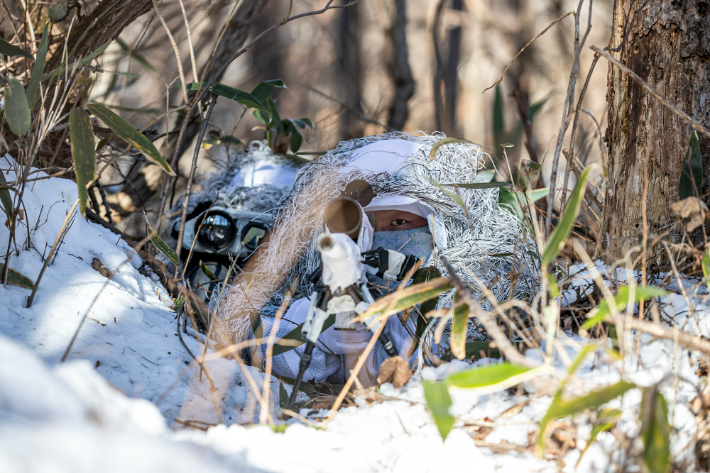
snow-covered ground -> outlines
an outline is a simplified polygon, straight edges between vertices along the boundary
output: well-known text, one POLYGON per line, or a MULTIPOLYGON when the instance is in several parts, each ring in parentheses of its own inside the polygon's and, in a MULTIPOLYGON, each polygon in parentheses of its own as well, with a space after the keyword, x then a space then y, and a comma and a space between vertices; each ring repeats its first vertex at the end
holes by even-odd
MULTIPOLYGON (((200 376, 178 338, 175 317, 167 291, 143 267, 138 257, 123 265, 133 251, 111 231, 76 217, 53 264, 47 268, 31 309, 25 307, 30 290, 12 286, 0 290, 0 472, 179 471, 331 472, 400 471, 404 472, 447 471, 574 471, 590 429, 581 422, 577 435, 581 440, 557 461, 538 459, 531 451, 496 453, 475 443, 529 446, 552 399, 544 383, 527 382, 523 392, 513 390, 484 395, 470 390, 452 390, 452 411, 458 422, 443 442, 424 402, 422 380, 443 379, 447 374, 471 367, 459 361, 425 369, 400 390, 386 383, 379 390, 389 401, 370 403, 358 397, 358 407, 343 408, 326 428, 313 428, 293 419, 283 434, 265 426, 251 426, 256 411, 247 381, 234 360, 215 360, 208 363, 225 423, 205 431, 183 428, 185 420, 217 424, 217 415, 206 378, 200 376), (95 257, 114 275, 110 280, 91 267, 95 257), (86 317, 64 363, 60 361, 86 313, 86 317), (487 435, 481 435, 480 425, 495 424, 487 435)), ((695 418, 687 407, 696 395, 697 363, 685 350, 675 349, 673 343, 644 336, 640 363, 630 358, 623 363, 605 364, 600 356, 589 356, 571 389, 578 393, 625 379, 647 387, 674 370, 682 377, 671 377, 661 388, 671 407, 673 453, 692 464, 695 418)), ((10 266, 34 281, 77 194, 75 182, 54 177, 29 186, 24 197, 29 234, 23 224, 18 233, 20 255, 11 257, 10 266)), ((577 471, 602 471, 621 454, 611 433, 603 433, 582 459, 577 471)), ((638 411, 642 392, 636 388, 608 406, 623 409, 620 429, 633 435, 638 431, 638 411)), ((705 306, 699 303, 691 319, 683 296, 674 294, 665 299, 677 317, 687 319, 693 332, 708 320, 705 306)), ((572 358, 586 340, 568 336, 567 358, 572 358)), ((7 228, 0 224, 0 250, 4 256, 8 237, 7 228)), ((202 349, 192 336, 182 336, 194 354, 202 349)), ((316 422, 326 413, 301 411, 316 422)), ((249 369, 260 386, 264 379, 256 369, 249 369)), ((561 356, 555 365, 564 373, 566 356, 561 356)), ((10 164, 0 158, 0 169, 7 170, 10 164)), ((272 392, 278 397, 279 383, 274 380, 272 392)), ((527 356, 539 360, 538 353, 529 349, 527 356)), ((12 172, 5 173, 7 181, 15 180, 12 172)))

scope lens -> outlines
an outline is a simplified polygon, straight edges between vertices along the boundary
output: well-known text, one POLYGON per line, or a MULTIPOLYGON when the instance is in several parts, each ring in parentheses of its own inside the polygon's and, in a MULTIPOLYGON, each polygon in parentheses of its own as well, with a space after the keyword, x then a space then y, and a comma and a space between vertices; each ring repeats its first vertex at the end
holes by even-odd
MULTIPOLYGON (((236 227, 232 218, 226 214, 218 213, 211 213, 206 216, 198 233, 198 241, 206 248, 216 251, 220 251, 230 246, 234 239, 236 234, 236 227)), ((199 221, 195 224, 199 226, 199 221)))

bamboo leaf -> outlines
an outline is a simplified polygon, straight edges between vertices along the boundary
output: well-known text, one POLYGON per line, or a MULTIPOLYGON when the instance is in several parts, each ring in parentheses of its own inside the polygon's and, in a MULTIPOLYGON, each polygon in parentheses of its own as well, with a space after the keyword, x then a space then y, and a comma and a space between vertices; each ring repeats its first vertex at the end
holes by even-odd
MULTIPOLYGON (((156 233, 151 239, 151 241, 158 251, 159 251, 171 261, 176 267, 180 267, 180 260, 178 254, 162 240, 159 235, 156 233)), ((148 224, 146 223, 150 233, 154 232, 153 228, 148 224)))
POLYGON ((466 211, 466 207, 464 202, 462 198, 459 194, 447 190, 440 184, 431 178, 426 178, 442 192, 453 200, 459 206, 466 211))
POLYGON ((464 140, 450 137, 448 138, 444 138, 436 142, 432 147, 430 151, 429 156, 430 161, 433 161, 439 148, 444 145, 454 143, 462 143, 466 141, 464 140))
POLYGON ((599 434, 605 432, 609 431, 616 425, 621 413, 617 410, 614 411, 618 413, 614 419, 605 422, 594 424, 590 433, 590 437, 580 455, 577 465, 578 466, 582 458, 588 449, 596 440, 599 434))
MULTIPOLYGON (((250 93, 219 83, 215 83, 210 87, 210 91, 218 95, 240 103, 248 108, 253 108, 261 110, 268 111, 265 105, 250 93)), ((186 84, 186 88, 189 90, 200 90, 208 84, 204 83, 195 82, 186 84)), ((180 83, 175 87, 181 88, 180 83)))
POLYGON ((478 171, 477 174, 477 178, 482 178, 486 180, 485 182, 490 182, 495 178, 496 174, 496 173, 495 169, 483 169, 485 170, 478 171))
POLYGON ((702 263, 702 269, 706 282, 708 289, 710 289, 710 248, 705 250, 701 263, 702 263))
POLYGON ((451 351, 454 356, 459 359, 464 359, 466 355, 466 342, 468 323, 468 318, 469 308, 467 304, 463 304, 453 309, 453 318, 451 328, 451 351))
POLYGON ((199 264, 204 274, 211 280, 217 280, 216 276, 213 273, 204 263, 200 260, 199 264))
POLYGON ((577 183, 564 212, 557 226, 549 238, 542 256, 542 261, 543 265, 548 266, 556 258, 563 246, 574 225, 581 206, 582 198, 584 194, 588 177, 592 167, 587 167, 582 173, 577 183))
POLYGON ((67 5, 55 4, 50 6, 48 14, 49 18, 52 22, 57 22, 61 20, 67 13, 68 9, 67 5))
POLYGON ((364 312, 358 318, 359 321, 364 321, 372 317, 383 316, 388 316, 431 299, 435 298, 452 287, 450 281, 446 278, 437 278, 426 282, 412 285, 402 290, 387 295, 378 299, 364 312))
POLYGON ((125 141, 129 143, 141 152, 147 159, 161 167, 167 173, 174 176, 175 174, 168 163, 163 158, 152 142, 127 122, 103 104, 96 103, 88 104, 88 109, 96 116, 100 119, 114 132, 125 141))
POLYGON ((444 382, 449 386, 460 388, 476 388, 494 385, 505 381, 513 377, 529 372, 533 368, 509 363, 497 363, 458 372, 447 376, 444 382))
POLYGON ((36 54, 36 61, 33 67, 26 95, 28 99, 28 102, 31 108, 36 104, 39 98, 38 92, 40 81, 44 71, 48 47, 48 38, 49 22, 44 27, 39 47, 36 54))
POLYGON ((622 381, 618 383, 598 390, 592 391, 585 395, 568 401, 562 400, 559 394, 554 398, 546 414, 540 424, 538 436, 538 446, 540 453, 543 452, 545 443, 547 439, 547 427, 552 420, 572 416, 587 410, 596 409, 622 395, 631 389, 636 388, 635 384, 622 381))
POLYGON ((294 130, 291 135, 289 143, 290 149, 292 153, 296 153, 300 148, 302 144, 303 138, 301 134, 298 131, 294 130))
POLYGON ((149 72, 153 74, 157 72, 155 68, 148 62, 146 58, 138 53, 134 50, 130 49, 129 45, 119 38, 115 40, 124 52, 129 53, 130 57, 137 62, 144 68, 149 72))
POLYGON ((652 387, 644 389, 640 415, 642 424, 641 431, 641 437, 644 443, 644 459, 649 472, 652 473, 664 473, 668 472, 670 464, 670 428, 668 420, 668 410, 666 402, 662 394, 652 387))
POLYGON ((483 183, 445 183, 440 185, 445 186, 449 186, 470 189, 488 189, 495 188, 508 187, 513 184, 510 182, 485 182, 483 183))
MULTIPOLYGON (((10 268, 8 272, 8 276, 7 283, 9 284, 28 289, 33 289, 34 285, 33 281, 23 275, 14 269, 10 268)), ((4 274, 5 269, 5 265, 2 263, 0 263, 0 282, 4 274)))
POLYGON ((19 136, 24 136, 30 130, 31 124, 31 117, 29 107, 22 82, 14 78, 10 78, 10 84, 5 89, 5 100, 6 120, 12 132, 19 136))
POLYGON ((446 385, 440 382, 423 382, 423 386, 427 407, 434 419, 441 437, 445 440, 454 424, 455 418, 450 414, 449 409, 453 404, 446 385))
POLYGON ((251 91, 251 95, 257 100, 261 102, 265 101, 272 93, 275 88, 287 88, 283 80, 279 79, 264 81, 260 83, 251 91))
POLYGON ((697 132, 693 131, 691 134, 688 152, 684 160, 679 185, 679 192, 680 200, 694 196, 699 198, 702 194, 703 179, 702 158, 697 132))
POLYGON ((71 147, 79 195, 81 213, 85 216, 88 197, 87 185, 95 178, 96 155, 93 132, 89 116, 81 109, 75 108, 70 111, 70 135, 71 147))
POLYGON ((523 217, 523 213, 516 193, 509 191, 502 187, 499 191, 499 200, 498 198, 499 207, 506 209, 509 211, 520 220, 522 221, 523 217))
MULTIPOLYGON (((580 328, 587 331, 592 327, 606 320, 612 312, 605 298, 600 303, 597 308, 597 313, 591 312, 589 317, 580 328)), ((635 290, 634 299, 635 303, 640 301, 668 295, 668 292, 656 286, 636 286, 635 290)), ((630 293, 629 286, 621 286, 614 298, 617 309, 622 310, 628 305, 630 293)))
MULTIPOLYGON (((4 188, 0 188, 0 203, 8 219, 11 220, 13 213, 13 207, 12 198, 10 194, 10 189, 2 187, 4 188)), ((4 186, 7 182, 5 178, 4 173, 0 170, 0 186, 4 186)))
POLYGON ((31 60, 34 60, 34 58, 31 54, 20 48, 11 44, 4 40, 0 38, 0 55, 11 56, 19 56, 24 57, 31 60))

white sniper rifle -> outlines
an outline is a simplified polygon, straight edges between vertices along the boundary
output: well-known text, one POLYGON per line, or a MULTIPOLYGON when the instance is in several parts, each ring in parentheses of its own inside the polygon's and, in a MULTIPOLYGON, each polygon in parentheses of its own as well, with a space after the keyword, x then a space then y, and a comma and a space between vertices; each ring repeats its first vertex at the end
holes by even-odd
MULTIPOLYGON (((407 273, 419 260, 411 255, 404 255, 396 251, 379 248, 362 253, 354 240, 358 238, 364 213, 361 204, 366 205, 375 197, 371 187, 363 181, 353 181, 346 189, 343 195, 331 201, 325 209, 324 218, 326 232, 320 235, 317 242, 317 248, 321 255, 321 267, 310 277, 314 284, 321 275, 324 287, 311 293, 309 308, 301 332, 302 338, 306 343, 305 351, 300 356, 299 371, 286 410, 292 408, 305 372, 310 364, 313 352, 328 317, 334 316, 336 328, 345 326, 352 317, 363 313, 374 302, 374 298, 367 286, 366 272, 388 280, 401 281, 407 273)), ((394 345, 383 331, 379 339, 388 355, 392 357, 398 355, 394 345)), ((373 318, 365 322, 369 330, 374 334, 382 323, 373 318)), ((372 214, 367 214, 372 223, 372 214)))

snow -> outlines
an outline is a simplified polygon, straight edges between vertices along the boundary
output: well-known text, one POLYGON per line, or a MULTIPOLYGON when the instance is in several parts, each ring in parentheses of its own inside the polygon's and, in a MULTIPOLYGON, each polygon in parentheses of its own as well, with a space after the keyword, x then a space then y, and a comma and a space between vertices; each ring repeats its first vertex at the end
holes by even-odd
MULTIPOLYGON (((138 256, 126 263, 133 250, 110 231, 76 217, 53 264, 47 268, 31 309, 26 307, 29 290, 13 286, 0 289, 0 452, 0 472, 168 471, 325 472, 391 471, 396 472, 458 471, 545 472, 600 471, 625 456, 611 434, 602 432, 574 470, 590 431, 588 423, 576 421, 578 442, 558 463, 526 453, 493 454, 488 448, 476 446, 471 425, 489 418, 496 425, 484 440, 488 443, 506 442, 528 447, 552 399, 543 382, 525 382, 524 392, 509 390, 491 394, 453 388, 451 412, 458 421, 444 442, 424 403, 422 380, 436 380, 472 365, 459 361, 424 369, 400 390, 385 383, 378 392, 391 400, 370 404, 358 397, 358 407, 343 408, 329 425, 315 428, 291 419, 283 434, 264 426, 250 426, 259 415, 246 378, 234 360, 218 359, 208 363, 225 423, 204 431, 182 427, 184 420, 218 424, 209 386, 178 340, 175 317, 167 291, 144 269, 138 256), (93 258, 99 259, 115 276, 109 280, 91 267, 93 258), (60 360, 80 326, 65 363, 60 360)), ((669 403, 674 431, 671 437, 673 454, 693 465, 695 417, 688 407, 696 395, 698 358, 666 341, 644 336, 640 361, 629 355, 622 363, 604 360, 604 344, 596 354, 588 356, 568 388, 572 396, 625 379, 647 387, 667 377, 660 389, 669 403)), ((24 197, 29 233, 24 224, 18 232, 19 257, 14 252, 9 265, 34 281, 77 195, 76 184, 71 181, 52 177, 29 186, 24 197)), ((683 295, 670 294, 666 309, 687 331, 709 335, 706 302, 697 302, 693 316, 683 295)), ((623 410, 620 430, 636 436, 641 390, 635 389, 608 405, 623 410)), ((569 334, 560 338, 570 360, 588 340, 569 334)), ((192 352, 201 354, 202 346, 190 335, 182 335, 192 352)), ((324 419, 327 411, 300 411, 314 422, 324 419)), ((0 224, 0 251, 5 254, 8 230, 0 224)), ((562 377, 567 368, 558 352, 554 365, 562 377)), ((249 368, 258 386, 263 386, 263 373, 249 368)), ((4 171, 13 165, 8 156, 0 165, 4 171)), ((272 379, 271 392, 278 396, 280 385, 272 379)), ((539 361, 539 353, 529 350, 526 356, 539 361)), ((590 275, 580 271, 578 285, 590 275)), ((5 172, 8 181, 14 180, 13 172, 5 172)))

